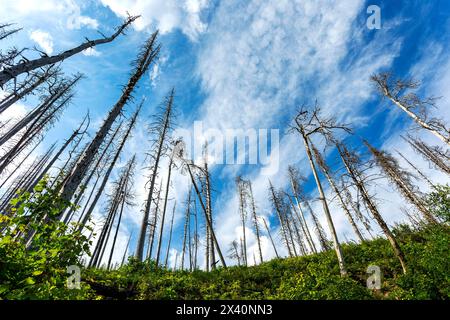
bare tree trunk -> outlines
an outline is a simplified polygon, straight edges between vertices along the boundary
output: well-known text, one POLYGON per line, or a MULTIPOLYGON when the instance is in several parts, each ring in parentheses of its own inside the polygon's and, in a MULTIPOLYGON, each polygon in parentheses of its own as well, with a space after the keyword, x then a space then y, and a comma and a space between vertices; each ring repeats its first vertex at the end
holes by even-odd
POLYGON ((130 233, 130 235, 128 239, 122 259, 121 265, 122 267, 125 263, 125 262, 127 255, 129 247, 130 242, 132 237, 132 233, 130 233))
POLYGON ((52 76, 56 74, 57 70, 50 67, 42 74, 34 75, 32 77, 27 83, 32 82, 28 86, 24 86, 22 90, 19 92, 14 91, 14 92, 1 100, 0 105, 0 114, 6 110, 15 103, 23 98, 32 92, 52 76))
POLYGON ((377 163, 396 186, 397 188, 404 197, 407 200, 417 208, 422 214, 427 221, 432 224, 437 224, 438 222, 436 219, 427 208, 423 201, 415 194, 418 193, 414 191, 412 184, 408 180, 409 178, 407 173, 401 170, 395 158, 384 152, 377 150, 366 141, 364 142, 374 157, 377 163))
POLYGON ((429 184, 431 188, 435 188, 435 184, 416 166, 404 156, 401 152, 397 151, 398 155, 410 166, 418 173, 420 177, 421 177, 429 184))
POLYGON ((407 272, 404 255, 397 241, 384 220, 378 210, 376 206, 372 200, 363 182, 359 179, 355 169, 347 159, 348 151, 345 149, 338 142, 336 145, 338 149, 340 156, 345 167, 350 176, 359 190, 363 199, 367 205, 370 211, 390 243, 393 249, 395 255, 399 261, 405 274, 407 272))
POLYGON ((244 182, 240 176, 239 175, 236 179, 236 183, 238 191, 239 197, 239 210, 241 221, 242 231, 243 235, 242 242, 242 250, 243 256, 242 254, 243 264, 248 267, 247 253, 246 236, 245 225, 245 221, 247 217, 246 212, 246 202, 245 189, 244 182))
POLYGON ((422 141, 416 139, 408 138, 410 139, 405 139, 417 153, 421 154, 426 160, 434 164, 438 169, 442 171, 448 175, 450 175, 450 168, 448 156, 447 159, 439 154, 429 146, 422 141))
MULTIPOLYGON (((209 220, 211 224, 212 229, 214 225, 214 223, 212 211, 211 190, 210 176, 209 173, 208 168, 207 157, 205 160, 204 169, 205 173, 206 201, 206 207, 209 220)), ((210 260, 211 268, 212 270, 216 269, 216 264, 217 262, 215 257, 214 242, 212 238, 212 230, 210 230, 209 233, 209 242, 210 254, 211 262, 210 260)), ((208 224, 207 227, 208 229, 208 224)))
POLYGON ((290 247, 288 238, 286 228, 285 222, 282 215, 281 208, 278 197, 277 196, 275 192, 275 190, 270 180, 269 181, 269 190, 271 197, 272 202, 278 218, 280 223, 280 226, 282 234, 286 247, 287 247, 289 256, 292 257, 293 255, 290 247))
POLYGON ((333 179, 330 173, 330 170, 328 166, 320 153, 311 141, 311 147, 313 151, 319 167, 324 175, 327 179, 329 183, 337 197, 344 212, 349 222, 352 227, 354 232, 360 241, 362 242, 365 240, 355 222, 348 207, 347 206, 343 198, 339 189, 333 179))
POLYGON ((33 60, 27 60, 11 67, 6 68, 0 72, 0 87, 3 87, 4 84, 10 80, 15 78, 19 75, 24 73, 28 73, 33 70, 48 65, 53 65, 87 49, 94 47, 98 45, 107 43, 111 42, 121 34, 122 34, 127 27, 135 20, 138 18, 137 16, 133 17, 130 16, 116 31, 114 34, 109 37, 104 36, 104 37, 99 39, 93 40, 88 40, 84 43, 72 49, 63 52, 57 55, 53 56, 44 56, 40 58, 33 60))
POLYGON ((129 122, 127 130, 123 136, 115 154, 104 176, 101 184, 98 190, 94 199, 88 209, 81 222, 79 226, 79 230, 82 230, 90 218, 93 211, 95 207, 105 188, 110 175, 116 163, 127 140, 131 133, 131 132, 135 125, 139 114, 143 104, 141 103, 133 115, 129 122))
POLYGON ((187 234, 189 223, 190 225, 190 211, 191 193, 191 189, 190 189, 188 194, 188 198, 185 216, 185 220, 183 236, 183 242, 182 249, 181 264, 183 270, 184 268, 184 259, 186 251, 187 234))
POLYGON ((94 138, 80 160, 72 171, 68 179, 61 190, 61 197, 69 201, 79 186, 94 158, 105 139, 114 122, 120 115, 124 107, 131 98, 133 91, 139 80, 147 70, 149 66, 156 57, 159 51, 159 46, 155 49, 154 47, 157 35, 155 32, 145 44, 142 51, 138 57, 138 61, 133 73, 120 98, 111 110, 94 138))
POLYGON ((172 113, 174 94, 174 90, 173 88, 166 102, 164 117, 161 130, 159 133, 156 155, 154 161, 148 194, 145 206, 143 219, 142 222, 136 252, 136 257, 138 260, 142 260, 144 250, 146 234, 151 206, 155 183, 159 166, 160 159, 162 155, 163 151, 163 147, 165 142, 166 136, 170 128, 172 113))
MULTIPOLYGON (((163 234, 167 205, 170 186, 170 182, 173 163, 173 152, 170 158, 168 169, 168 174, 165 191, 165 195, 163 208, 160 226, 160 230, 158 246, 156 260, 156 265, 158 268, 159 264, 161 247, 162 242, 163 234)), ((183 270, 183 265, 181 267, 183 270)), ((182 259, 183 261, 183 256, 182 259)))
POLYGON ((205 220, 209 229, 210 230, 213 241, 218 253, 222 264, 225 269, 226 267, 226 263, 217 240, 213 227, 212 223, 209 218, 207 212, 207 210, 203 202, 200 191, 196 183, 189 163, 185 163, 187 168, 193 185, 199 201, 205 216, 205 220))
POLYGON ((33 111, 29 112, 26 116, 17 123, 5 134, 0 138, 0 146, 7 142, 10 139, 18 133, 29 124, 34 120, 34 124, 38 122, 41 118, 45 117, 46 113, 55 108, 54 105, 61 99, 65 99, 66 97, 71 95, 71 91, 79 80, 81 79, 81 75, 76 75, 72 80, 67 83, 62 81, 60 85, 56 88, 55 93, 49 95, 44 102, 43 102, 37 107, 33 111))
POLYGON ((264 216, 262 219, 270 240, 272 245, 277 258, 279 258, 278 252, 274 243, 273 239, 271 235, 270 229, 269 229, 265 219, 264 220, 264 216))
POLYGON ((110 269, 112 259, 119 230, 122 218, 124 208, 126 201, 127 203, 127 198, 130 194, 131 183, 130 181, 133 174, 132 172, 134 168, 136 156, 134 155, 128 163, 124 172, 122 176, 121 183, 118 190, 120 192, 115 196, 119 197, 120 206, 120 210, 118 220, 112 245, 108 262, 107 269, 110 269))
POLYGON ((293 167, 289 167, 288 170, 289 174, 290 182, 297 208, 300 213, 302 224, 304 226, 305 230, 304 229, 306 238, 311 250, 313 253, 317 253, 317 251, 307 223, 305 217, 304 213, 301 207, 299 199, 300 195, 300 191, 298 187, 298 181, 296 181, 296 177, 295 170, 293 167))
POLYGON ((19 162, 15 169, 4 179, 0 186, 0 190, 3 188, 6 183, 17 171, 19 169, 23 168, 22 166, 24 163, 35 150, 40 144, 42 140, 38 142, 40 143, 35 144, 35 146, 30 150, 28 154, 25 155, 23 159, 19 162))
POLYGON ((248 188, 249 192, 250 201, 252 213, 253 221, 254 226, 257 240, 259 256, 260 256, 260 260, 261 264, 263 262, 263 258, 261 245, 260 232, 259 225, 256 213, 256 207, 253 194, 251 181, 247 181, 248 188))
POLYGON ((154 210, 154 214, 152 223, 150 225, 149 243, 147 249, 147 260, 151 260, 152 255, 153 251, 153 246, 156 235, 159 211, 159 207, 161 196, 162 187, 163 185, 163 181, 161 181, 161 184, 158 193, 156 201, 156 206, 154 210))
POLYGON ((176 207, 176 203, 175 201, 173 208, 171 222, 169 238, 166 254, 165 261, 165 268, 169 267, 168 266, 168 259, 171 245, 172 237, 173 228, 174 216, 176 207))
POLYGON ((300 131, 304 144, 313 175, 315 179, 317 187, 323 207, 326 218, 328 223, 329 229, 333 239, 334 248, 336 253, 339 265, 341 275, 344 276, 347 274, 344 259, 335 228, 333 223, 324 191, 313 160, 313 156, 311 152, 309 138, 301 126, 300 131))
MULTIPOLYGON (((396 81, 395 88, 390 88, 389 81, 390 75, 386 74, 376 75, 371 77, 371 81, 375 82, 380 92, 392 102, 397 107, 407 114, 416 124, 434 135, 445 143, 450 146, 450 135, 445 136, 433 125, 430 122, 423 119, 417 114, 413 110, 419 106, 423 107, 426 105, 432 105, 432 99, 425 101, 421 101, 418 97, 411 93, 404 97, 399 97, 399 92, 406 88, 413 89, 417 88, 417 83, 411 82, 396 81)), ((449 134, 448 128, 445 128, 446 133, 449 134)), ((443 129, 444 125, 439 125, 443 129)), ((422 117, 426 118, 426 114, 422 117)))

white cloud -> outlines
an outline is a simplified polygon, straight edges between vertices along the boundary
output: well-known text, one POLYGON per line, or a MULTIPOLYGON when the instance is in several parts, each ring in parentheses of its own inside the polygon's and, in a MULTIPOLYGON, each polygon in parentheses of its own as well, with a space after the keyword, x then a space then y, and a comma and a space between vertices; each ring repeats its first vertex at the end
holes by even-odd
POLYGON ((101 53, 94 48, 89 48, 85 50, 84 49, 83 54, 86 56, 92 56, 97 57, 101 55, 101 53))
POLYGON ((7 20, 16 19, 22 24, 26 24, 29 19, 37 19, 41 23, 44 21, 51 21, 55 23, 59 23, 63 22, 68 29, 79 29, 82 27, 97 28, 99 24, 96 20, 90 17, 82 15, 80 5, 74 0, 42 0, 38 1, 20 0, 10 1, 12 0, 0 0, 0 6, 2 9, 0 15, 2 18, 7 20))
POLYGON ((141 15, 141 19, 139 19, 134 23, 134 27, 138 30, 142 30, 150 26, 157 27, 162 34, 170 32, 175 29, 178 28, 191 39, 195 40, 199 34, 206 30, 206 24, 201 19, 201 12, 208 7, 208 0, 186 0, 182 1, 172 0, 101 0, 102 4, 108 7, 119 16, 124 17, 129 13, 133 15, 141 15))
POLYGON ((30 39, 37 43, 43 51, 49 55, 53 54, 53 37, 47 32, 37 29, 39 30, 35 30, 30 33, 30 39))

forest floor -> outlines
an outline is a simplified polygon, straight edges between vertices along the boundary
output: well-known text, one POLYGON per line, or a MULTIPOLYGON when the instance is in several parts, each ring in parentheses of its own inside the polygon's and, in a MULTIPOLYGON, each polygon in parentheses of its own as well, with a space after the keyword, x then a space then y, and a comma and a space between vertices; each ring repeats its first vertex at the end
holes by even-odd
POLYGON ((341 278, 334 250, 306 256, 271 260, 256 266, 234 266, 226 268, 218 268, 210 272, 196 270, 192 272, 179 270, 156 269, 154 263, 141 263, 132 259, 125 265, 116 270, 90 269, 82 271, 83 287, 86 292, 85 298, 94 299, 271 299, 298 299, 302 300, 333 299, 450 299, 450 250, 450 229, 445 226, 426 227, 419 230, 413 230, 405 225, 399 225, 393 230, 406 256, 408 272, 404 274, 387 240, 378 238, 358 244, 354 243, 344 244, 343 251, 348 272, 346 277, 341 278), (367 288, 367 281, 371 274, 367 272, 369 266, 379 266, 381 273, 381 288, 377 290, 367 288))

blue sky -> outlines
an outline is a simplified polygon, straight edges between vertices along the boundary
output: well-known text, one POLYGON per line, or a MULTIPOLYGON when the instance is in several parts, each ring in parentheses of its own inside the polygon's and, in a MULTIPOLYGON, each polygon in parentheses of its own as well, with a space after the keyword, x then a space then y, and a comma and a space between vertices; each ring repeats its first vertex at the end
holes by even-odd
MULTIPOLYGON (((73 57, 61 65, 66 74, 81 72, 86 78, 79 84, 76 97, 61 119, 49 133, 40 151, 55 141, 66 139, 89 109, 94 123, 98 125, 119 96, 121 86, 127 82, 131 63, 139 47, 153 30, 160 29, 162 49, 159 63, 141 82, 135 96, 137 101, 144 95, 147 99, 144 112, 119 166, 124 165, 134 151, 140 155, 135 184, 137 206, 129 209, 119 239, 118 260, 130 231, 135 230, 131 246, 134 251, 142 203, 145 196, 145 166, 143 154, 149 147, 145 126, 168 91, 175 86, 179 128, 191 129, 195 120, 203 121, 205 128, 230 129, 280 129, 279 171, 270 176, 263 175, 259 165, 217 165, 212 168, 214 187, 214 209, 219 240, 223 251, 227 251, 230 241, 239 238, 239 218, 234 178, 238 173, 252 179, 259 212, 269 220, 275 233, 278 225, 267 198, 268 177, 278 187, 287 187, 286 167, 293 163, 305 174, 310 174, 298 136, 287 133, 289 121, 302 103, 312 105, 317 98, 325 114, 335 115, 339 120, 351 124, 358 135, 387 150, 400 150, 412 159, 437 182, 449 182, 403 144, 399 136, 411 126, 409 119, 378 97, 369 80, 370 74, 390 70, 400 77, 413 76, 423 82, 421 93, 427 96, 441 96, 435 113, 448 121, 450 117, 450 57, 449 53, 450 1, 275 1, 149 0, 27 1, 0 0, 0 21, 15 22, 24 28, 18 35, 1 43, 2 48, 12 45, 30 47, 34 45, 53 54, 76 45, 86 37, 95 38, 99 29, 106 34, 121 23, 125 12, 142 15, 136 25, 112 43, 97 47, 95 51, 73 57), (369 30, 366 26, 368 5, 378 5, 381 9, 381 30, 369 30)), ((399 208, 406 205, 383 179, 373 190, 377 195, 383 215, 391 223, 405 219, 399 208)), ((177 200, 178 206, 175 222, 175 250, 181 249, 183 207, 179 205, 186 199, 187 177, 177 173, 171 187, 171 198, 177 200)), ((354 239, 350 228, 337 205, 332 202, 333 215, 341 239, 354 239)), ((32 98, 15 106, 12 112, 4 117, 20 114, 34 106, 32 98)), ((275 256, 265 235, 263 243, 265 259, 275 256)), ((257 250, 253 231, 249 229, 249 251, 257 250)), ((313 204, 326 230, 326 223, 318 203, 313 204)), ((308 191, 315 197, 313 180, 309 176, 308 191)), ((433 144, 440 143, 425 134, 424 139, 433 144)), ((99 206, 95 217, 101 218, 103 206, 99 206)), ((418 180, 419 186, 426 192, 426 185, 418 180)), ((131 111, 135 106, 130 104, 127 109, 131 111)), ((358 139, 351 138, 356 147, 358 139)), ((175 251, 170 256, 173 264, 175 251)))

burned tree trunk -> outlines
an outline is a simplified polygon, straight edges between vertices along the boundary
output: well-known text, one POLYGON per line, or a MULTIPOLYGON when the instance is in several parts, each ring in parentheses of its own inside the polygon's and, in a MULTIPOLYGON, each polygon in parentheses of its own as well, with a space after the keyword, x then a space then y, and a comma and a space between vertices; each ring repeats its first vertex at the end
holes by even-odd
POLYGON ((132 93, 139 80, 145 73, 149 66, 159 53, 159 46, 155 47, 157 33, 154 33, 145 44, 141 52, 138 56, 137 64, 130 79, 118 101, 110 111, 107 117, 99 130, 80 160, 70 174, 61 191, 62 198, 70 201, 80 184, 100 147, 104 141, 115 120, 120 116, 123 109, 132 96, 132 93))
POLYGON ((123 136, 112 160, 104 176, 101 184, 98 190, 94 199, 90 205, 88 209, 80 223, 79 230, 82 230, 90 218, 93 211, 105 188, 110 175, 118 159, 125 144, 131 133, 131 132, 135 125, 139 114, 143 104, 143 101, 137 109, 130 120, 128 125, 127 130, 123 136))

